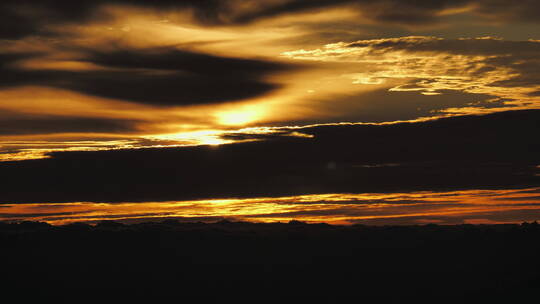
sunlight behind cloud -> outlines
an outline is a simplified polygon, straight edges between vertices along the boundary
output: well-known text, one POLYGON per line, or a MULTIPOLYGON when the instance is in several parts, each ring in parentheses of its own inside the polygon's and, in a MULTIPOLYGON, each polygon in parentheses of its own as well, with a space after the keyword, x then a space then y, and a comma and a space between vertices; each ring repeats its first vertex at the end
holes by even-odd
POLYGON ((175 141, 185 146, 190 145, 217 145, 234 142, 233 141, 220 138, 222 134, 223 136, 223 131, 211 130, 203 130, 205 131, 184 132, 182 133, 168 134, 147 136, 143 137, 152 140, 162 140, 175 141))
POLYGON ((236 110, 226 111, 217 113, 216 115, 220 124, 230 126, 243 126, 255 122, 261 118, 264 113, 263 109, 259 106, 247 106, 236 110))

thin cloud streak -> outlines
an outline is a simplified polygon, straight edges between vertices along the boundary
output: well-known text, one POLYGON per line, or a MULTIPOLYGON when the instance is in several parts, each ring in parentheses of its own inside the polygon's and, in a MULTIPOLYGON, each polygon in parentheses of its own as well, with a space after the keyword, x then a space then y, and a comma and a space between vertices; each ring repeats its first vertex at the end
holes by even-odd
POLYGON ((93 203, 89 202, 56 204, 4 204, 0 218, 5 221, 21 221, 26 220, 43 221, 57 225, 83 221, 89 223, 105 220, 129 221, 146 219, 151 220, 170 218, 178 218, 186 221, 204 219, 211 221, 219 220, 224 218, 243 221, 268 222, 297 220, 309 222, 321 222, 339 224, 368 223, 384 224, 385 220, 390 223, 397 219, 403 224, 419 224, 429 220, 446 218, 446 221, 454 223, 481 222, 517 223, 525 220, 540 219, 540 188, 508 190, 471 190, 444 192, 378 193, 352 194, 330 194, 306 195, 270 198, 222 199, 170 202, 114 203, 93 203), (520 218, 514 215, 518 211, 527 211, 531 215, 520 218))

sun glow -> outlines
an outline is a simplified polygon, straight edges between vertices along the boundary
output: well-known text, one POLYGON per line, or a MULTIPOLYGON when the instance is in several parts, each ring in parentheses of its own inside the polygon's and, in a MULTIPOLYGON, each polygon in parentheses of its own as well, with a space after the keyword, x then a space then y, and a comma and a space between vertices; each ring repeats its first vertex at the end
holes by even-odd
POLYGON ((148 136, 143 137, 152 140, 162 140, 177 141, 181 144, 178 145, 190 146, 195 145, 218 145, 222 144, 231 143, 232 141, 221 138, 221 135, 223 135, 223 131, 211 130, 205 130, 201 131, 187 132, 172 134, 168 134, 148 136))
POLYGON ((217 113, 218 122, 223 125, 232 126, 241 126, 249 124, 261 119, 263 112, 261 109, 253 107, 247 107, 242 109, 217 113))

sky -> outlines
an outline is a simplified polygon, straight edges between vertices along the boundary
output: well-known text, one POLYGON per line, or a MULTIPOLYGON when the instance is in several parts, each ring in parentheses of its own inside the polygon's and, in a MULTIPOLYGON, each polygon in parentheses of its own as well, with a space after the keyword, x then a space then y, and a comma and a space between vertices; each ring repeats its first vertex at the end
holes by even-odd
POLYGON ((540 87, 540 12, 536 1, 482 0, 164 0, 84 0, 72 2, 57 0, 3 0, 0 4, 0 173, 11 189, 0 198, 1 203, 161 201, 240 197, 283 196, 351 192, 440 190, 445 191, 467 188, 530 188, 538 185, 538 144, 533 135, 539 129, 540 87), (424 175, 426 171, 442 172, 439 184, 424 175), (467 186, 455 168, 468 172, 467 186), (360 176, 370 182, 355 184, 360 176), (350 168, 365 168, 360 173, 350 168), (236 168, 224 163, 236 162, 236 168))
POLYGON ((54 0, 39 1, 2 1, 0 41, 0 133, 2 160, 42 157, 47 150, 81 150, 149 146, 223 143, 222 132, 251 128, 347 122, 378 123, 538 107, 538 55, 540 51, 540 32, 535 1, 524 1, 518 6, 509 1, 309 1, 287 0, 237 1, 230 0, 209 1, 79 1, 76 5, 54 0))

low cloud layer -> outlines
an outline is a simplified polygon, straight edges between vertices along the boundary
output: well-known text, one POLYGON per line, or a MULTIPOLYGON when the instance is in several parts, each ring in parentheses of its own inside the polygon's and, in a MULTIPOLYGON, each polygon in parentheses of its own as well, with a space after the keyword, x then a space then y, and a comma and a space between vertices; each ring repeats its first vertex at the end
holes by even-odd
MULTIPOLYGON (((165 201, 236 197, 284 196, 308 194, 418 191, 422 190, 521 187, 537 186, 540 178, 537 158, 540 148, 534 134, 538 133, 538 110, 507 112, 474 117, 456 117, 418 123, 406 123, 386 125, 340 124, 282 128, 272 136, 267 133, 265 140, 251 141, 229 145, 83 152, 56 152, 48 159, 17 162, 5 162, 0 165, 0 175, 6 177, 0 203, 92 202, 165 201)), ((245 139, 259 139, 259 133, 234 134, 245 139)))
POLYGON ((217 200, 179 201, 155 203, 149 202, 133 204, 120 203, 112 204, 81 203, 0 205, 5 208, 0 214, 0 220, 11 221, 44 221, 54 224, 64 224, 81 221, 91 223, 107 220, 126 222, 174 219, 185 221, 196 221, 213 222, 225 219, 239 221, 272 222, 276 221, 285 222, 293 220, 342 224, 412 224, 435 223, 439 224, 488 223, 512 223, 536 220, 540 215, 540 198, 536 195, 540 192, 540 188, 532 188, 525 191, 519 189, 507 190, 471 190, 447 192, 375 193, 353 194, 328 194, 265 198, 256 198, 217 200))

